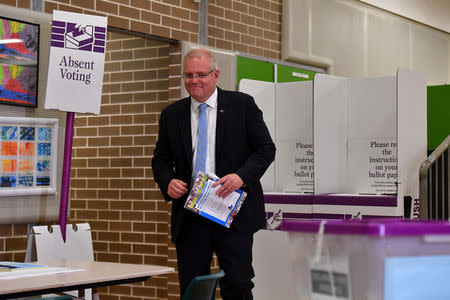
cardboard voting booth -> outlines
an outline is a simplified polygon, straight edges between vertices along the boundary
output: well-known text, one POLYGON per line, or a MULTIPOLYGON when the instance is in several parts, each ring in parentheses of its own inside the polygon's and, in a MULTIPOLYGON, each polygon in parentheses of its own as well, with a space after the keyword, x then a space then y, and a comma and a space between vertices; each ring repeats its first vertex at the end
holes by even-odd
POLYGON ((277 147, 276 159, 261 180, 266 197, 266 208, 269 213, 275 213, 280 210, 287 213, 301 213, 310 213, 315 218, 338 218, 409 217, 417 216, 418 188, 418 172, 420 164, 425 160, 427 140, 426 127, 426 84, 424 78, 418 73, 400 69, 395 76, 371 78, 345 78, 316 73, 314 81, 279 83, 242 79, 238 90, 251 94, 262 112, 266 123, 277 147), (289 195, 305 195, 314 194, 309 202, 296 200, 289 195), (285 211, 278 205, 298 205, 285 211), (413 206, 409 211, 405 209, 404 202, 413 206))
POLYGON ((312 126, 312 110, 313 104, 312 99, 313 86, 311 81, 276 83, 246 79, 242 79, 238 89, 253 96, 258 106, 263 113, 264 120, 277 148, 275 160, 268 169, 261 180, 265 195, 266 211, 269 218, 278 213, 282 213, 283 217, 304 218, 312 218, 313 173, 312 126))
POLYGON ((279 83, 266 82, 247 79, 241 79, 239 89, 253 96, 258 106, 261 110, 270 133, 277 147, 277 154, 274 162, 262 178, 264 193, 313 193, 313 162, 312 139, 312 81, 279 83))
POLYGON ((404 203, 411 200, 418 203, 418 172, 420 165, 426 158, 427 135, 426 130, 426 81, 419 73, 399 69, 395 76, 372 78, 346 78, 317 74, 314 80, 314 186, 315 194, 313 208, 313 212, 317 217, 325 214, 330 218, 340 218, 355 215, 362 217, 403 217, 405 213, 404 203))

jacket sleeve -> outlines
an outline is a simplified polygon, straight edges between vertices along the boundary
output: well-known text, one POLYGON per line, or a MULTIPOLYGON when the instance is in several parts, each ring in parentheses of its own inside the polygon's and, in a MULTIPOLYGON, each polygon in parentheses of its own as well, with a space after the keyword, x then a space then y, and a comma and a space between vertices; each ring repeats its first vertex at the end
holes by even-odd
POLYGON ((161 191, 166 201, 172 201, 171 197, 167 194, 168 186, 172 179, 176 178, 174 170, 174 159, 170 148, 169 139, 169 130, 168 126, 169 118, 167 110, 162 110, 159 125, 158 138, 154 152, 154 155, 152 159, 152 168, 155 182, 158 184, 161 191))

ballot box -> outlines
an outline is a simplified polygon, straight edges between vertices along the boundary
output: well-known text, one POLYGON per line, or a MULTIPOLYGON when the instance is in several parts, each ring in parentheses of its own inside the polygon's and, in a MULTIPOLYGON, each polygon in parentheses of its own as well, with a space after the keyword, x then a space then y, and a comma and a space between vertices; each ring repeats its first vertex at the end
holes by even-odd
MULTIPOLYGON (((314 220, 310 221, 292 220, 283 221, 279 230, 287 233, 290 244, 289 248, 283 259, 288 260, 284 274, 289 274, 290 299, 315 300, 342 299, 364 300, 437 299, 450 299, 450 286, 447 281, 450 276, 450 222, 380 219, 362 221, 358 220, 314 220)), ((276 288, 273 283, 271 288, 276 288)))

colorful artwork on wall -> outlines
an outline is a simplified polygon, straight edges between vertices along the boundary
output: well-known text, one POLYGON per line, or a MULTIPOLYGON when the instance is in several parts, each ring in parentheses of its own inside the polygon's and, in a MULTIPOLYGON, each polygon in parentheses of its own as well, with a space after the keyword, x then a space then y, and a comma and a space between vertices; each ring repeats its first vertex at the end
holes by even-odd
POLYGON ((0 196, 4 194, 11 195, 19 194, 21 195, 41 193, 44 188, 55 190, 56 159, 57 145, 56 146, 57 137, 58 119, 28 118, 18 118, 0 117, 0 196))
POLYGON ((39 38, 39 25, 11 19, 0 17, 0 103, 36 107, 37 105, 38 79, 39 38))

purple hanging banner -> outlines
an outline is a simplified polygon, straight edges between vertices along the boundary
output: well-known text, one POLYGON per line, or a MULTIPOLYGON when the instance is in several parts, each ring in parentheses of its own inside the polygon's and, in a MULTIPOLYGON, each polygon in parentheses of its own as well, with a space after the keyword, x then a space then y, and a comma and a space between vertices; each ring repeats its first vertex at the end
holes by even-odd
POLYGON ((64 243, 66 240, 66 229, 68 209, 68 205, 70 189, 71 156, 72 152, 73 133, 74 123, 74 112, 67 112, 66 121, 65 142, 64 149, 63 168, 62 172, 61 193, 60 204, 59 223, 62 236, 64 243))

